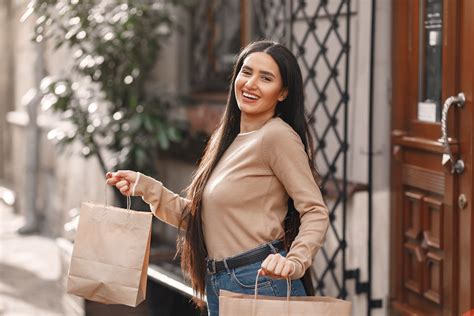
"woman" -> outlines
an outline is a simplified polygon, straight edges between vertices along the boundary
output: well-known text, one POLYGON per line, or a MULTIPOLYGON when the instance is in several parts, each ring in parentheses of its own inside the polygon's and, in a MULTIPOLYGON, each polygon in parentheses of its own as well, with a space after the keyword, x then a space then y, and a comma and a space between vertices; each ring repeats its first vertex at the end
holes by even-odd
POLYGON ((301 71, 293 54, 282 45, 269 41, 259 41, 249 45, 240 53, 234 69, 226 109, 220 124, 211 137, 198 168, 184 198, 168 190, 158 181, 139 173, 131 171, 120 171, 107 174, 107 184, 116 186, 122 194, 141 196, 150 206, 153 213, 163 221, 180 228, 179 246, 182 268, 200 298, 207 293, 209 315, 218 315, 218 295, 220 289, 253 294, 256 275, 260 272, 258 288, 262 295, 286 296, 286 277, 293 279, 291 295, 306 295, 301 279, 312 263, 312 259, 323 244, 328 225, 328 212, 317 183, 312 158, 312 144, 304 114, 304 98, 301 71))

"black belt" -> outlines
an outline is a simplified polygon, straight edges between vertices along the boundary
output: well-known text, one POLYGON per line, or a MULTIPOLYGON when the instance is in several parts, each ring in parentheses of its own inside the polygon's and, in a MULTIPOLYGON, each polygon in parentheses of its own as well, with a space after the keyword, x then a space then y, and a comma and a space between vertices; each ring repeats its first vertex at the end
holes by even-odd
POLYGON ((282 240, 278 240, 257 247, 251 250, 245 252, 241 254, 218 261, 212 260, 207 260, 206 264, 208 274, 214 274, 226 270, 226 264, 228 269, 233 269, 260 261, 264 260, 267 256, 273 253, 277 253, 282 250, 284 250, 284 244, 282 240))

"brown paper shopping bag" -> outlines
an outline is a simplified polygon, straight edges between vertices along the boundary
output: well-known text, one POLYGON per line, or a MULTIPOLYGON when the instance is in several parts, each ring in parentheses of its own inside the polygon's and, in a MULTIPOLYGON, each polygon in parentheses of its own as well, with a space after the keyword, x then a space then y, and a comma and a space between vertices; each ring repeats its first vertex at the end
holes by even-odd
POLYGON ((122 304, 135 307, 145 299, 151 233, 152 213, 138 212, 110 206, 98 205, 90 203, 82 203, 79 221, 68 276, 67 293, 74 294, 95 301, 108 304, 122 304))
MULTIPOLYGON (((288 290, 287 297, 259 296, 257 292, 253 295, 242 294, 221 290, 219 296, 219 315, 224 316, 239 316, 243 315, 256 316, 265 316, 270 315, 275 316, 280 315, 297 316, 351 316, 351 302, 346 301, 330 297, 317 296, 297 297, 290 297, 288 290)), ((290 281, 288 281, 288 289, 291 289, 290 281)))

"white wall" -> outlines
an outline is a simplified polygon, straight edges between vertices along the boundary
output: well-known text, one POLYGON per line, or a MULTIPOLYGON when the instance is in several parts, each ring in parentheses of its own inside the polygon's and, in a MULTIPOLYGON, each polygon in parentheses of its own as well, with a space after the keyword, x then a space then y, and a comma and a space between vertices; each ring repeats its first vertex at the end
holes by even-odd
MULTIPOLYGON (((31 20, 23 24, 19 22, 21 17, 26 9, 26 1, 11 1, 11 10, 8 23, 10 23, 10 40, 7 46, 13 55, 11 62, 13 63, 12 68, 13 71, 9 79, 11 81, 9 86, 11 90, 12 98, 11 97, 12 104, 9 110, 23 110, 21 104, 22 97, 34 84, 34 72, 35 50, 33 45, 30 41, 30 33, 25 33, 32 27, 31 20)), ((21 188, 24 188, 26 159, 25 158, 27 152, 25 144, 25 131, 17 128, 9 123, 9 129, 11 132, 12 142, 10 155, 12 163, 11 169, 14 176, 11 184, 13 189, 16 193, 18 198, 16 201, 15 210, 25 213, 22 209, 25 203, 21 188)))
POLYGON ((155 65, 147 88, 150 93, 161 93, 161 92, 174 94, 175 93, 183 94, 189 92, 189 80, 188 76, 189 72, 190 51, 189 38, 189 15, 184 9, 174 9, 173 13, 180 30, 175 30, 171 36, 163 45, 159 53, 159 58, 157 64, 155 65))
POLYGON ((7 129, 6 114, 13 106, 12 102, 11 83, 12 76, 11 67, 11 56, 10 52, 11 38, 9 34, 10 29, 9 26, 10 2, 9 0, 0 2, 0 131, 0 177, 4 182, 8 177, 8 182, 11 181, 11 161, 10 157, 11 143, 11 135, 10 130, 7 129))
MULTIPOLYGON (((357 14, 353 19, 351 67, 350 89, 351 93, 350 110, 350 124, 349 128, 350 142, 349 154, 351 158, 349 162, 349 178, 356 182, 367 183, 368 164, 366 164, 368 152, 368 128, 369 94, 370 50, 371 14, 371 0, 359 0, 357 6, 357 14)), ((376 1, 377 16, 376 20, 375 59, 374 65, 373 134, 373 147, 374 188, 385 190, 389 185, 390 126, 391 96, 391 0, 386 0, 376 1)))
MULTIPOLYGON (((389 288, 389 257, 390 207, 389 203, 390 138, 391 91, 391 0, 386 0, 376 1, 376 21, 373 100, 373 193, 372 256, 372 299, 383 299, 383 309, 372 309, 372 315, 387 315, 389 288)), ((349 158, 348 169, 349 178, 353 181, 367 184, 368 170, 368 127, 371 15, 371 0, 359 0, 356 4, 357 15, 353 19, 353 28, 350 87, 351 93, 350 111, 349 142, 350 146, 348 154, 349 158)), ((366 192, 361 192, 354 195, 349 204, 347 223, 348 231, 348 242, 353 244, 348 251, 348 268, 361 268, 361 282, 367 281, 368 274, 367 267, 367 252, 368 196, 366 192)), ((367 311, 367 300, 366 295, 353 295, 354 310, 353 315, 365 315, 367 311)))

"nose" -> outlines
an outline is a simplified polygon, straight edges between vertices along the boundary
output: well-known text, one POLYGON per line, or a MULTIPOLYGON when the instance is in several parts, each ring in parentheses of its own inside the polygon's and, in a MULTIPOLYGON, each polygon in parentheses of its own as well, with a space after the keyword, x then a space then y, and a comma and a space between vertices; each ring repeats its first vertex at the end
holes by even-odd
POLYGON ((248 78, 247 82, 245 83, 245 87, 250 88, 248 89, 256 88, 256 77, 254 76, 250 76, 252 77, 248 78))

